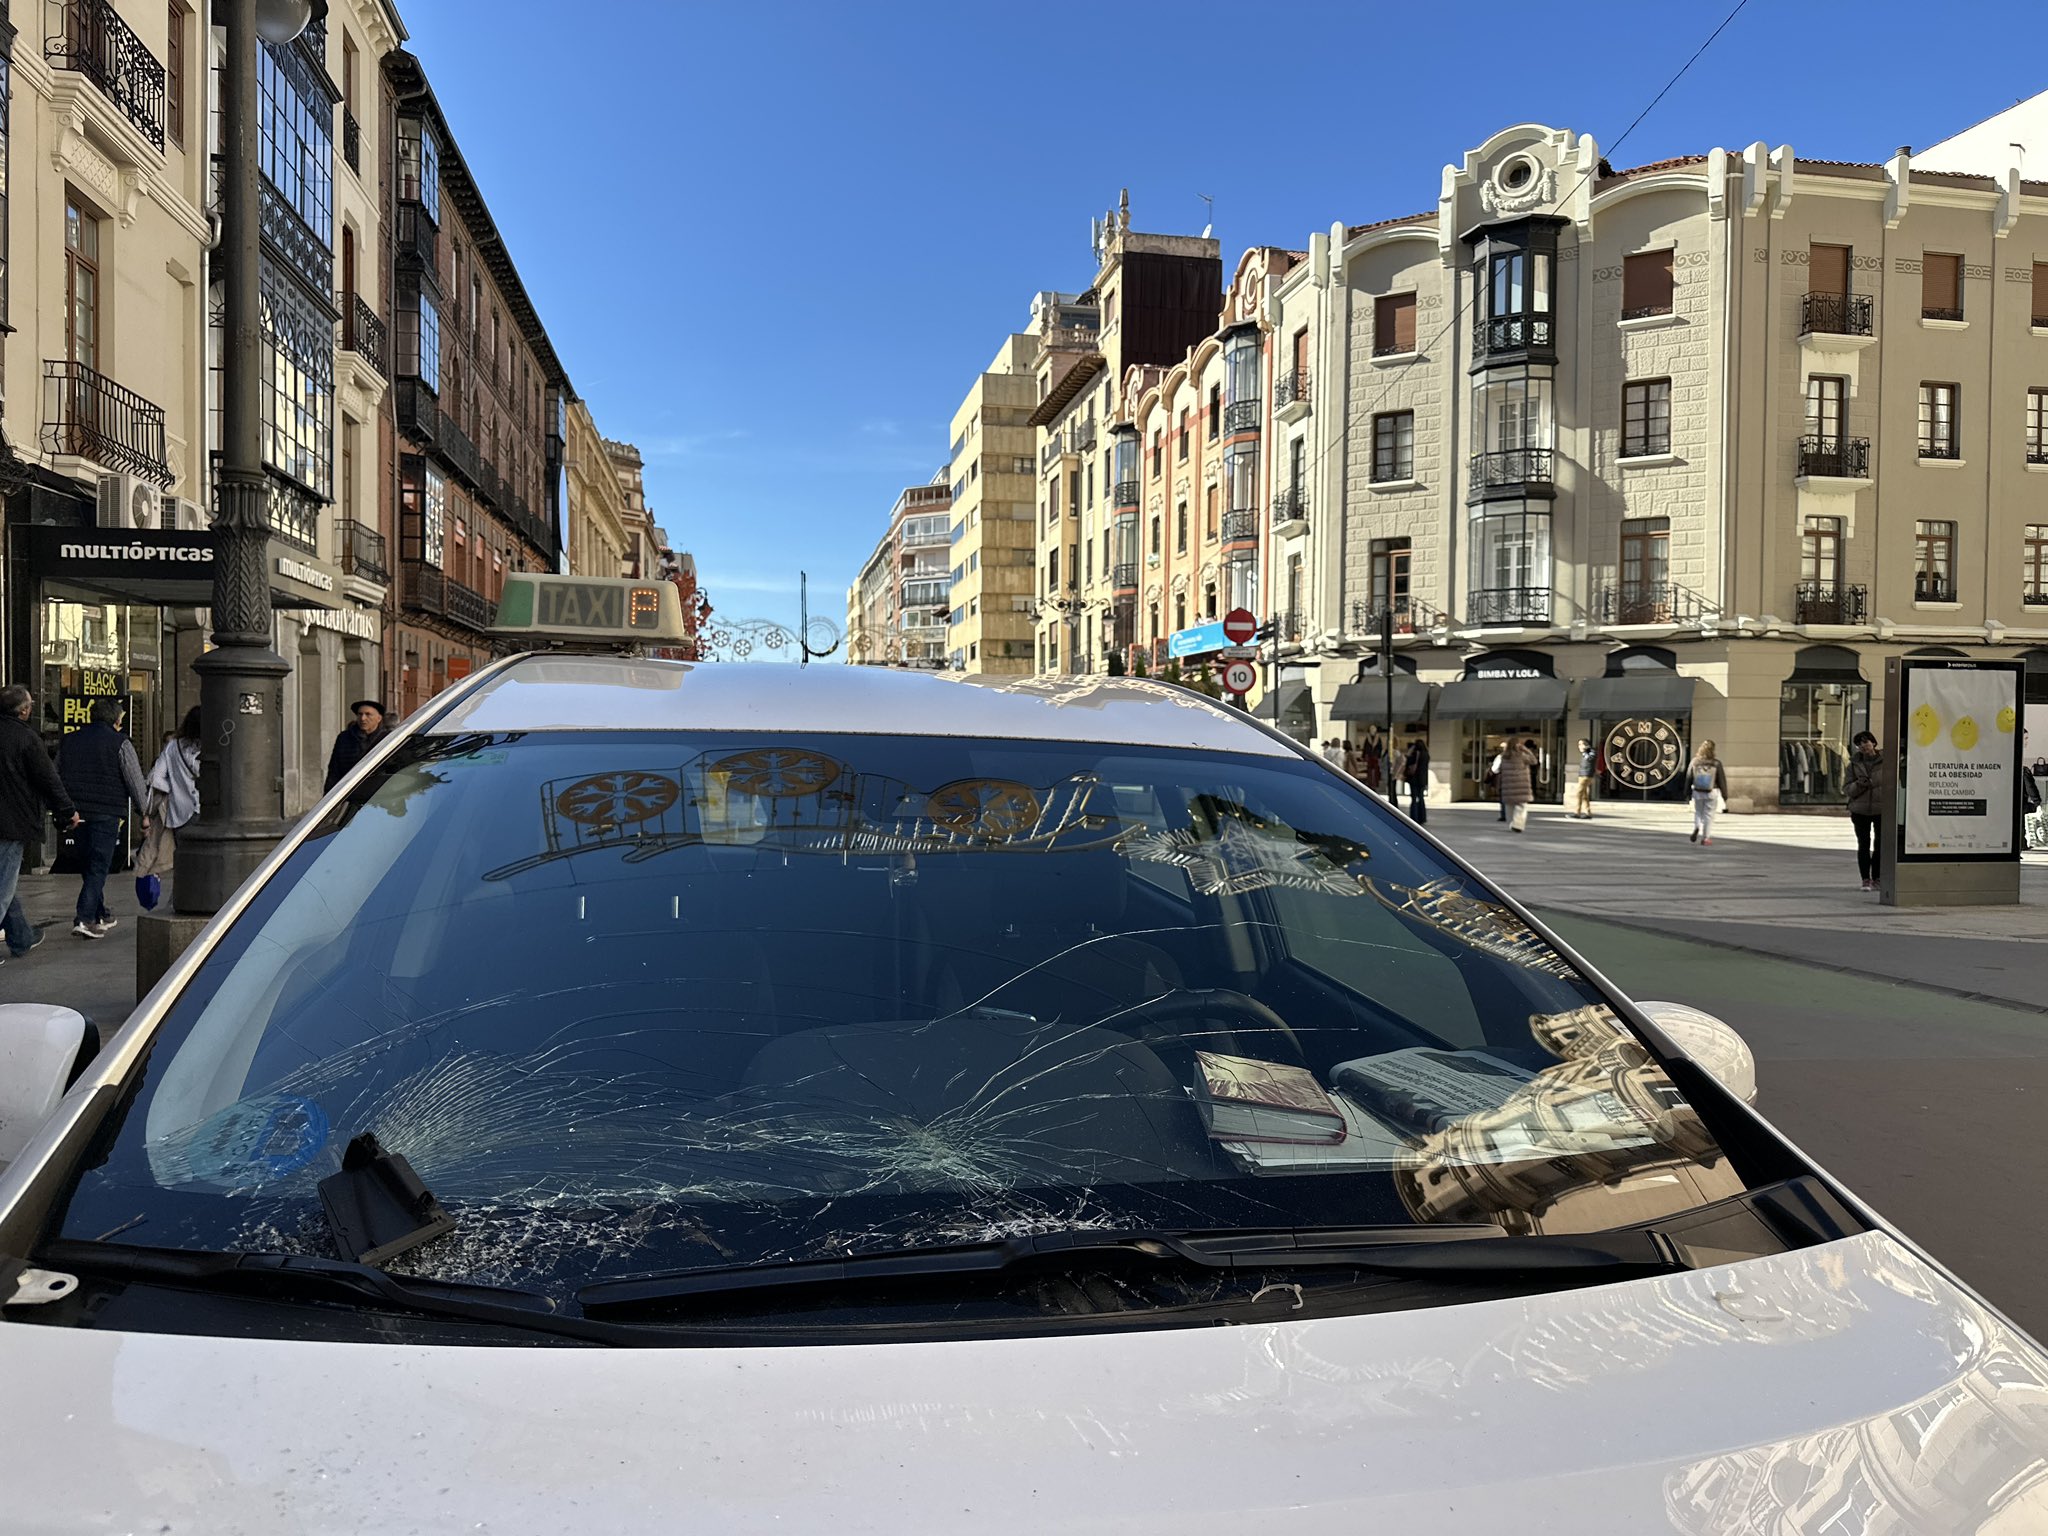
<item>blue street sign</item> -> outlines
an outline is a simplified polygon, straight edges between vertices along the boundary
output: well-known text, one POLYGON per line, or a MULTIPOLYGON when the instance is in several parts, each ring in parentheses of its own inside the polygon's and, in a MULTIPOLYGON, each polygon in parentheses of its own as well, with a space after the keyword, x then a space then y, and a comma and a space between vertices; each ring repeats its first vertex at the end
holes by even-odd
POLYGON ((1171 658, 1180 659, 1207 654, 1227 647, 1231 643, 1225 634, 1221 620, 1194 626, 1176 632, 1169 637, 1168 653, 1171 658))

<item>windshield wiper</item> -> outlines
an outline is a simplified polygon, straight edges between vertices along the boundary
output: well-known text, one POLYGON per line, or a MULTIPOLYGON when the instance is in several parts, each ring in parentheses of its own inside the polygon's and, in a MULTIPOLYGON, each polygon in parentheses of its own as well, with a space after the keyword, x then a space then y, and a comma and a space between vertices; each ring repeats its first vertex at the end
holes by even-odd
POLYGON ((44 1246, 35 1261, 38 1267, 110 1281, 147 1284, 264 1299, 336 1302, 402 1311, 423 1316, 542 1332, 600 1345, 634 1341, 618 1330, 558 1312, 549 1297, 512 1288, 398 1277, 370 1265, 316 1255, 164 1249, 61 1238, 44 1246))
POLYGON ((1341 1269, 1417 1279, 1495 1281, 1513 1276, 1615 1281, 1690 1269, 1670 1242, 1651 1230, 1625 1229, 1593 1234, 1504 1235, 1493 1226, 1433 1228, 1389 1227, 1198 1231, 1065 1232, 779 1263, 689 1269, 589 1284, 575 1294, 585 1318, 625 1318, 710 1298, 996 1274, 1028 1267, 1071 1267, 1074 1263, 1127 1262, 1217 1270, 1341 1269))

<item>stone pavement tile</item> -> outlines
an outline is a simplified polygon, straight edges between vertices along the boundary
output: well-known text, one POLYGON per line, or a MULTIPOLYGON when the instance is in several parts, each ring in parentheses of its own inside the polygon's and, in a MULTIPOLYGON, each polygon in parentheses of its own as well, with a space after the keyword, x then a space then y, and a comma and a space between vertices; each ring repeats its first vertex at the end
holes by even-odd
POLYGON ((122 874, 109 878, 107 904, 120 922, 102 941, 83 940, 70 932, 79 885, 77 875, 30 874, 21 878, 20 893, 29 920, 45 930, 45 941, 24 958, 9 958, 0 968, 0 1002, 38 1002, 74 1007, 95 1023, 106 1039, 126 1020, 135 1002, 136 934, 140 908, 135 900, 132 875, 122 874))

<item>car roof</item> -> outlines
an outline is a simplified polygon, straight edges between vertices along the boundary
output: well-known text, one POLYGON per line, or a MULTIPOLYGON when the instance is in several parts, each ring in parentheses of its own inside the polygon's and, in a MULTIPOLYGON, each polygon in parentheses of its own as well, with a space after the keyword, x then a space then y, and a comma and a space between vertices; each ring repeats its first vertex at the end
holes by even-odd
POLYGON ((1135 678, 1096 676, 998 677, 865 666, 671 662, 618 656, 542 654, 517 658, 490 672, 426 727, 432 731, 653 730, 945 736, 1129 744, 1278 756, 1296 755, 1291 744, 1237 710, 1175 685, 1135 678))

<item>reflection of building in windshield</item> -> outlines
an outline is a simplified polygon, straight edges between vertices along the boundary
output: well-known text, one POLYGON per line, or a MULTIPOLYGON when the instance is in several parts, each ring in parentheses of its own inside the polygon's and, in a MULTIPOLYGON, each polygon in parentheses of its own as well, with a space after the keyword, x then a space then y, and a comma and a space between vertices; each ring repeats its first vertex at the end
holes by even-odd
POLYGON ((1421 1222, 1495 1222, 1511 1232, 1594 1231, 1737 1195, 1742 1187, 1703 1123, 1647 1051, 1598 1005, 1560 1014, 1531 1016, 1530 1026, 1537 1043, 1564 1059, 1515 1089, 1495 1107, 1462 1116, 1422 1138, 1396 1182, 1412 1214, 1421 1222))
POLYGON ((1578 974, 1558 953, 1508 908, 1468 893, 1455 877, 1442 877, 1417 887, 1368 881, 1370 892, 1398 916, 1433 928, 1469 946, 1528 970, 1573 980, 1578 974))
POLYGON ((1856 1533, 1860 1536, 1914 1536, 1926 1532, 2022 1533, 2048 1530, 2048 1466, 2035 1451, 2048 1431, 2048 1384, 2022 1355, 2000 1345, 1985 1350, 1970 1370, 1939 1389, 1893 1412, 1796 1438, 1698 1461, 1667 1481, 1666 1511, 1674 1530, 1705 1536, 1737 1531, 1786 1536, 1856 1533))

